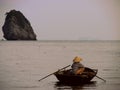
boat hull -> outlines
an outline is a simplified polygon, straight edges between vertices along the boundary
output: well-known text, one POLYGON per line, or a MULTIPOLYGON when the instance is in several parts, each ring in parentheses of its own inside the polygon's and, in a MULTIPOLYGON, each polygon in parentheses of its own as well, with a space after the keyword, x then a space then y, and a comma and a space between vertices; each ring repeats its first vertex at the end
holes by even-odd
POLYGON ((59 81, 63 83, 75 83, 73 84, 78 83, 76 84, 81 83, 88 83, 96 76, 97 72, 97 70, 93 70, 89 68, 85 68, 85 72, 84 70, 83 74, 78 75, 74 75, 69 73, 70 70, 63 71, 59 71, 54 74, 59 81))

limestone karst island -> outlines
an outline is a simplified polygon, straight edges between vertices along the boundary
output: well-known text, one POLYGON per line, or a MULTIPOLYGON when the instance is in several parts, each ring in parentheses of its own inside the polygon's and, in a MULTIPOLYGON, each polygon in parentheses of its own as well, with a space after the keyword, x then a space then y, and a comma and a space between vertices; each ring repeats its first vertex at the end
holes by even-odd
POLYGON ((6 13, 6 16, 4 24, 2 28, 3 34, 4 36, 3 37, 7 40, 38 40, 36 38, 36 34, 34 32, 32 27, 30 23, 27 19, 20 11, 12 10, 11 11, 6 13))

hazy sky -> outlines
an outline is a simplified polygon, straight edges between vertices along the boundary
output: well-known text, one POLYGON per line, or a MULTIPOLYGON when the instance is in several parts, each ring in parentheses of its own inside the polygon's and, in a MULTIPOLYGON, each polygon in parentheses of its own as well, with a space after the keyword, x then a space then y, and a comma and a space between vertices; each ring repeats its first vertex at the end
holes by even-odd
POLYGON ((0 29, 1 27, 0 34, 0 39, 3 38, 2 27, 4 23, 5 19, 5 13, 8 12, 13 9, 21 11, 30 22, 34 30, 34 31, 37 35, 37 39, 42 40, 52 40, 50 39, 59 40, 89 40, 93 39, 104 40, 120 40, 120 0, 0 0, 0 29))

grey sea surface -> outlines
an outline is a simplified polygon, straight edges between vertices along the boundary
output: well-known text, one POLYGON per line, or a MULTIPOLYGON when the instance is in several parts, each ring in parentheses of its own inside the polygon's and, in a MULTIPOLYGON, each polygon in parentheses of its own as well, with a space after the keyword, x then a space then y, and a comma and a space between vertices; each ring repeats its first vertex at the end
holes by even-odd
POLYGON ((0 90, 120 90, 120 41, 0 41, 0 90), (84 66, 89 67, 93 69, 98 69, 98 76, 106 80, 106 82, 96 77, 94 77, 92 81, 94 83, 73 86, 75 85, 62 85, 58 83, 58 81, 54 75, 52 75, 43 80, 39 82, 37 81, 47 75, 51 74, 59 69, 64 67, 70 64, 72 64, 72 61, 75 56, 79 56, 83 58, 82 64, 84 64, 84 66))

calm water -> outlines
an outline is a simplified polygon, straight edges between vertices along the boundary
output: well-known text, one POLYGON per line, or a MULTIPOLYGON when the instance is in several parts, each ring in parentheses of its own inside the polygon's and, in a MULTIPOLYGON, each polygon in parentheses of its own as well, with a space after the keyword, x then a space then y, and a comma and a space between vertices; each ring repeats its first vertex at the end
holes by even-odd
POLYGON ((67 42, 65 41, 61 42, 57 41, 0 41, 0 90, 120 90, 120 41, 71 41, 67 42), (59 84, 58 81, 55 76, 51 76, 45 79, 40 82, 38 82, 38 80, 47 75, 54 72, 59 69, 70 64, 72 64, 72 59, 76 56, 81 56, 83 59, 82 63, 86 66, 92 68, 98 69, 98 73, 97 75, 101 77, 107 81, 108 82, 105 82, 95 77, 90 84, 78 85, 74 86, 66 85, 59 84))

